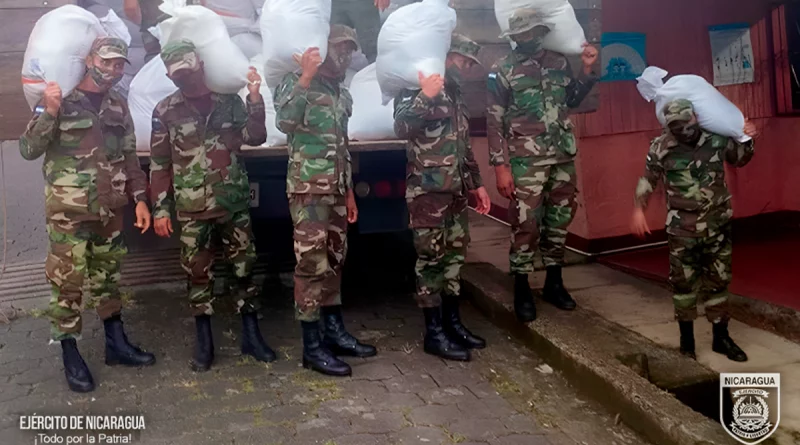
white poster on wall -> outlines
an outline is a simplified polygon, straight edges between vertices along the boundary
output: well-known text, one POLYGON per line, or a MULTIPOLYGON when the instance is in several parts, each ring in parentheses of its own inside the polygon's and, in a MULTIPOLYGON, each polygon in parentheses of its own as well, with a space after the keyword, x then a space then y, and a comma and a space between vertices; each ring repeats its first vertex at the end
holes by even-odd
POLYGON ((750 83, 754 82, 754 59, 751 41, 750 28, 749 24, 728 24, 709 27, 714 75, 714 85, 719 86, 750 83))

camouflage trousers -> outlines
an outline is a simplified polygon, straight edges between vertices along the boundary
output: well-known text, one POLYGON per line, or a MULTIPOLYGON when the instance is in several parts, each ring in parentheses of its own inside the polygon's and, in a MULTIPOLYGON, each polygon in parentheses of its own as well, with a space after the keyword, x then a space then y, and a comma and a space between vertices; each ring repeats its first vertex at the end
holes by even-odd
POLYGON ((88 277, 88 286, 91 300, 87 303, 87 307, 95 307, 100 318, 104 320, 119 314, 122 307, 119 290, 121 260, 127 252, 122 235, 123 219, 121 215, 112 218, 105 224, 99 221, 78 222, 49 219, 47 223, 49 246, 45 268, 47 278, 51 285, 52 290, 48 313, 51 323, 51 337, 55 341, 78 337, 82 330, 81 307, 84 282, 88 277))
POLYGON ((370 0, 332 0, 331 24, 341 24, 355 29, 357 34, 360 48, 370 63, 375 62, 377 55, 377 42, 378 36, 381 26, 379 10, 375 6, 374 1, 370 0))
POLYGON ((295 284, 294 295, 297 319, 301 321, 318 321, 320 316, 320 307, 341 305, 341 276, 347 249, 347 214, 345 197, 336 195, 295 194, 289 197, 290 211, 294 225, 294 249, 297 262, 294 277, 295 284))
POLYGON ((256 258, 256 252, 249 211, 245 210, 213 219, 203 220, 179 217, 181 228, 181 265, 189 276, 189 303, 193 316, 213 314, 213 275, 212 270, 215 254, 212 241, 215 233, 219 234, 224 247, 225 258, 232 266, 238 285, 235 289, 235 297, 238 311, 244 313, 256 312, 260 307, 258 300, 259 289, 252 279, 252 271, 256 258))
POLYGON ((512 273, 528 274, 534 271, 534 257, 537 247, 540 249, 545 267, 555 265, 562 265, 564 260, 567 229, 573 219, 577 206, 575 198, 577 193, 576 180, 576 171, 574 162, 551 165, 536 166, 531 158, 512 158, 510 162, 516 191, 509 213, 512 229, 510 256, 510 269, 512 273))
POLYGON ((466 197, 445 193, 430 193, 407 200, 410 218, 410 226, 414 234, 414 241, 417 258, 415 269, 417 281, 416 299, 419 307, 424 308, 440 306, 443 292, 449 295, 460 295, 460 270, 464 263, 468 244, 470 239, 469 234, 467 202, 466 197))
POLYGON ((727 321, 729 317, 727 307, 727 290, 732 278, 731 269, 732 244, 731 237, 731 228, 729 224, 715 236, 696 238, 669 235, 668 240, 670 252, 670 270, 669 281, 674 292, 673 299, 676 320, 681 321, 695 320, 698 316, 697 301, 704 303, 706 316, 710 322, 727 321))

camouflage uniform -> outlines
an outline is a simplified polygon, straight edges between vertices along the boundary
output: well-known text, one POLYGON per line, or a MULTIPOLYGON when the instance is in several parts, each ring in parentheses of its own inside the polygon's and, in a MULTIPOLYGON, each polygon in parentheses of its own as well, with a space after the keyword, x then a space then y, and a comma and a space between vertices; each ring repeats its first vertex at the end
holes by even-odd
MULTIPOLYGON (((483 186, 480 172, 471 147, 469 129, 469 114, 458 83, 448 79, 446 86, 436 98, 430 99, 418 90, 404 90, 395 99, 395 131, 398 137, 409 140, 407 151, 406 195, 417 255, 416 271, 417 279, 417 301, 420 308, 441 306, 441 292, 451 295, 460 295, 460 269, 464 262, 469 239, 467 204, 467 192, 483 186)), ((452 39, 451 52, 456 52, 476 60, 480 46, 457 33, 452 39)))
MULTIPOLYGON (((573 219, 576 208, 576 171, 574 161, 577 149, 572 123, 568 117, 569 109, 579 106, 596 82, 595 75, 586 76, 582 69, 576 79, 566 58, 561 54, 543 50, 531 57, 515 50, 494 65, 488 78, 487 127, 491 166, 510 165, 516 191, 510 214, 512 233, 510 268, 512 273, 528 274, 533 271, 533 259, 538 244, 540 248, 545 266, 559 266, 563 264, 567 228, 573 219)), ((538 18, 521 15, 510 18, 511 29, 525 27, 538 18)))
POLYGON ((361 50, 370 63, 375 62, 377 55, 377 41, 379 32, 381 27, 380 14, 379 10, 375 6, 374 0, 332 0, 331 5, 331 25, 339 24, 356 29, 361 50))
MULTIPOLYGON (((287 189, 294 226, 294 246, 297 263, 295 274, 295 302, 298 320, 311 322, 319 319, 320 306, 336 306, 341 304, 341 274, 347 246, 347 221, 346 198, 347 191, 352 189, 352 171, 347 132, 349 118, 352 113, 352 96, 339 80, 316 75, 307 90, 298 84, 299 76, 289 72, 274 92, 277 128, 288 135, 289 154, 287 189)), ((355 42, 355 34, 350 28, 338 27, 347 30, 344 36, 331 35, 330 42, 347 40, 355 42)))
MULTIPOLYGON (((738 168, 746 165, 754 155, 754 142, 739 143, 730 138, 703 131, 694 145, 679 142, 668 129, 652 142, 647 158, 644 176, 638 182, 635 198, 636 206, 644 209, 658 183, 663 181, 666 190, 668 213, 666 224, 670 250, 670 283, 673 288, 676 319, 680 321, 696 320, 698 293, 705 305, 707 317, 712 323, 729 319, 725 305, 727 298, 727 288, 731 280, 731 222, 732 216, 731 197, 725 182, 724 161, 738 168)), ((690 120, 693 113, 692 104, 684 99, 668 104, 665 114, 668 121, 676 119, 690 120)))
MULTIPOLYGON (((79 336, 82 329, 81 306, 84 281, 87 277, 92 300, 101 319, 106 320, 119 314, 122 306, 118 289, 121 261, 127 251, 122 238, 123 208, 129 201, 146 202, 147 179, 136 156, 133 122, 126 102, 116 91, 109 91, 102 100, 99 113, 82 91, 75 89, 63 99, 57 118, 46 112, 42 101, 36 106, 33 117, 20 139, 19 149, 23 158, 33 160, 45 155, 43 170, 45 181, 45 208, 49 245, 45 268, 53 292, 48 311, 52 324, 52 339, 58 341, 79 336)), ((98 39, 105 45, 103 58, 126 57, 128 47, 120 39, 98 39)))
MULTIPOLYGON (((249 209, 249 181, 244 165, 238 156, 243 144, 258 146, 266 141, 264 101, 253 103, 248 98, 247 107, 237 94, 211 94, 212 108, 208 117, 203 117, 179 90, 160 102, 154 110, 152 126, 151 179, 151 199, 154 203, 154 218, 173 217, 173 207, 181 226, 182 266, 191 279, 189 299, 193 315, 213 314, 212 301, 213 277, 211 271, 214 255, 211 241, 213 232, 218 231, 225 246, 226 258, 233 264, 235 276, 240 280, 236 304, 241 312, 252 312, 258 309, 257 297, 258 289, 252 281, 252 267, 256 259, 249 209)), ((166 64, 174 63, 194 51, 194 46, 187 40, 165 46, 161 55, 166 64)))

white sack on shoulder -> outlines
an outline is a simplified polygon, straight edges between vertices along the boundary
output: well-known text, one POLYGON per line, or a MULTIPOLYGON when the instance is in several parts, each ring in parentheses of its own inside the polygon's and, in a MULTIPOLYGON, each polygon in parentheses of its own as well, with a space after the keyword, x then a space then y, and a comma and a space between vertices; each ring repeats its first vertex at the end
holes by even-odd
MULTIPOLYGON (((267 139, 264 146, 271 147, 283 145, 287 143, 287 136, 279 130, 276 125, 276 111, 273 104, 273 93, 263 81, 260 87, 260 92, 264 100, 266 118, 265 125, 267 133, 267 139)), ((251 65, 257 68, 258 73, 263 77, 264 58, 261 54, 251 59, 251 65)), ((246 87, 239 93, 243 100, 246 102, 249 92, 246 87)))
POLYGON ((262 53, 263 43, 260 35, 252 32, 246 32, 233 36, 231 39, 248 59, 250 59, 262 53))
POLYGON ((741 111, 712 85, 703 78, 695 75, 681 75, 673 76, 665 84, 663 80, 669 72, 657 67, 648 67, 637 80, 637 87, 643 98, 649 102, 656 101, 656 115, 661 125, 665 126, 664 108, 669 102, 680 99, 689 100, 693 105, 699 124, 703 129, 720 135, 734 138, 740 142, 746 142, 752 138, 744 134, 745 117, 741 111))
POLYGON ((419 88, 419 72, 426 76, 437 74, 445 76, 445 61, 450 45, 451 35, 456 26, 456 12, 448 6, 448 0, 424 0, 420 3, 416 3, 402 7, 389 16, 380 31, 378 39, 377 76, 383 96, 383 105, 392 100, 402 89, 419 88))
POLYGON ((176 86, 167 76, 167 70, 160 57, 154 57, 144 65, 131 82, 128 97, 128 103, 134 125, 136 139, 137 151, 150 152, 152 117, 154 109, 159 102, 177 90, 176 86))
POLYGON ((377 78, 376 64, 373 63, 357 73, 353 78, 349 88, 353 101, 353 112, 348 124, 349 139, 363 141, 392 139, 396 138, 394 130, 394 111, 393 100, 386 105, 382 105, 380 90, 377 78))
POLYGON ((242 52, 231 39, 224 23, 218 15, 207 8, 200 6, 194 6, 176 7, 171 4, 165 3, 160 6, 161 10, 172 16, 157 25, 160 30, 162 47, 167 43, 185 39, 192 41, 200 58, 203 62, 207 86, 214 92, 224 94, 235 94, 246 85, 249 68, 248 60, 242 52))
POLYGON ((287 73, 300 71, 300 66, 294 59, 294 55, 300 56, 309 48, 315 47, 319 49, 322 60, 327 57, 327 43, 330 30, 331 0, 266 0, 263 6, 260 22, 261 33, 263 40, 263 53, 266 64, 264 70, 266 83, 272 89, 276 88, 287 73))
POLYGON ((47 82, 56 82, 62 90, 62 95, 67 96, 80 83, 86 72, 85 60, 95 39, 108 34, 97 17, 89 11, 74 5, 65 5, 43 15, 36 23, 29 37, 21 72, 24 93, 29 106, 33 109, 43 96, 47 82))
POLYGON ((545 17, 546 21, 554 27, 544 39, 542 43, 544 49, 568 55, 581 54, 586 40, 584 31, 577 19, 573 8, 568 0, 495 0, 495 15, 502 32, 506 32, 509 28, 509 20, 517 9, 534 9, 545 17))

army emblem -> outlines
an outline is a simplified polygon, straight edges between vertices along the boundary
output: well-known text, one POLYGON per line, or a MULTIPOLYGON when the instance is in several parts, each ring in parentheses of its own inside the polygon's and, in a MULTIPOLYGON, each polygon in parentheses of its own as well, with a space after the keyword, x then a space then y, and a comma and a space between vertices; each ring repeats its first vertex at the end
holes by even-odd
POLYGON ((780 374, 766 373, 722 373, 720 377, 720 421, 723 427, 730 435, 743 444, 757 444, 768 438, 776 431, 780 418, 780 374))

